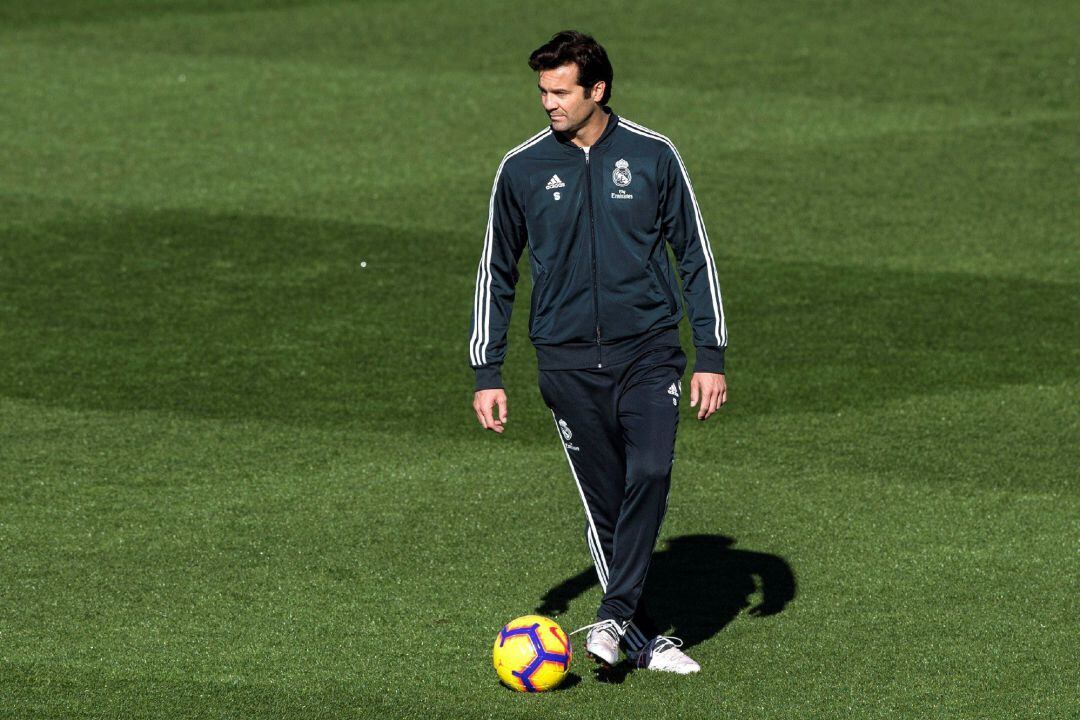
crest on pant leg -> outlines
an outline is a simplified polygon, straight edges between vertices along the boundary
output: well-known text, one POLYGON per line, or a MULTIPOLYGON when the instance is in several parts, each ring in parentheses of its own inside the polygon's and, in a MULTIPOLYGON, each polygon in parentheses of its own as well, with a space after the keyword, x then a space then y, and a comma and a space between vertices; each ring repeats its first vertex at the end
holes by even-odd
POLYGON ((567 450, 576 452, 580 451, 580 447, 571 443, 570 441, 573 436, 573 433, 564 419, 559 419, 557 422, 557 428, 564 441, 564 445, 567 450))

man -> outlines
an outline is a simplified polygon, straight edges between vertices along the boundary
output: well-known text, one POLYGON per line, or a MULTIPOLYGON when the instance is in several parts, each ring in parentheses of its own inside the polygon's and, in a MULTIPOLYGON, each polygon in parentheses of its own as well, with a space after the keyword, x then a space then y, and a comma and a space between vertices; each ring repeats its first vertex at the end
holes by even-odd
POLYGON ((640 600, 646 574, 667 505, 682 375, 687 361, 678 341, 681 310, 665 244, 670 245, 677 260, 696 349, 696 365, 691 382, 691 404, 702 421, 726 402, 724 362, 727 334, 715 264, 696 199, 680 156, 667 138, 610 112, 613 71, 604 49, 590 36, 565 30, 532 53, 528 64, 537 74, 541 101, 551 125, 509 152, 498 167, 489 204, 487 229, 475 287, 470 356, 477 379, 473 406, 481 426, 501 434, 506 429, 508 405, 500 375, 521 252, 528 245, 533 284, 529 332, 537 352, 541 394, 551 411, 586 511, 586 539, 605 595, 586 640, 586 653, 603 664, 615 664, 621 647, 639 667, 682 673, 697 672, 701 667, 678 649, 679 639, 658 635, 640 600))

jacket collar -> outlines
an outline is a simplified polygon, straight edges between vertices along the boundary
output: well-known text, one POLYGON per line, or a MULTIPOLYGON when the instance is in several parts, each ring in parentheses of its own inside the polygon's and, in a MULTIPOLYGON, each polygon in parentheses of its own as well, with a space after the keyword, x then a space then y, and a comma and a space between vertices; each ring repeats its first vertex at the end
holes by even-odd
MULTIPOLYGON (((612 134, 619 122, 619 118, 609 107, 605 106, 601 109, 608 115, 608 121, 604 130, 601 135, 591 148, 601 148, 612 134)), ((577 153, 581 151, 580 147, 574 144, 561 133, 556 131, 552 131, 555 138, 566 150, 577 153)))

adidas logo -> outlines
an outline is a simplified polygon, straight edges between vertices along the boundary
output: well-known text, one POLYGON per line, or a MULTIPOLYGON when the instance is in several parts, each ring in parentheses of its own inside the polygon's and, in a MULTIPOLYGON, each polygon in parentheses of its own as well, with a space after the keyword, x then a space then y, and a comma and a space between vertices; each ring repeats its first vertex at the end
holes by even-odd
POLYGON ((680 397, 680 391, 678 386, 676 383, 672 383, 668 388, 667 393, 675 397, 680 397))
POLYGON ((565 187, 565 183, 555 174, 548 182, 545 188, 547 190, 551 190, 565 187))

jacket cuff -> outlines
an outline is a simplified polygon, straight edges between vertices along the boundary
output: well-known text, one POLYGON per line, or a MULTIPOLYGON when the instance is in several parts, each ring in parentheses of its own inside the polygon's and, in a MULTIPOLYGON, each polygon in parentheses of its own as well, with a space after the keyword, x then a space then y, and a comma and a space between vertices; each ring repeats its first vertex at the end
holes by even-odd
POLYGON ((475 368, 476 380, 475 390, 500 389, 504 387, 501 376, 501 364, 484 366, 475 368))
POLYGON ((725 347, 707 346, 697 346, 695 366, 693 372, 725 373, 725 347))

